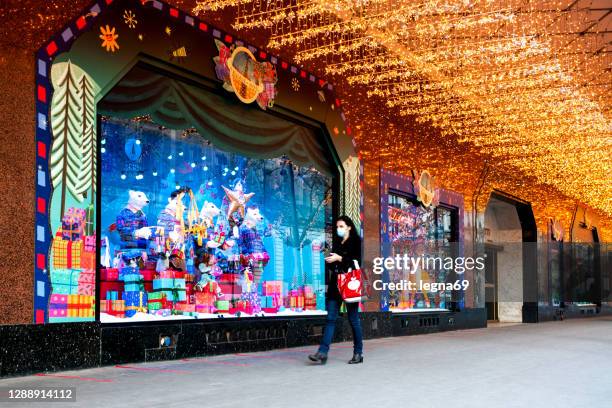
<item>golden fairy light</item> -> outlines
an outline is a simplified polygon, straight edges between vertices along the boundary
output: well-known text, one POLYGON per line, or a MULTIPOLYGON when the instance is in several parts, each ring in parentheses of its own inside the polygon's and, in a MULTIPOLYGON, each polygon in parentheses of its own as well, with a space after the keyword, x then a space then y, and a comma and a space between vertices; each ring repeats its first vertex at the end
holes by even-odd
POLYGON ((197 2, 196 14, 231 7, 235 9, 234 29, 239 30, 265 29, 270 33, 268 47, 273 50, 292 49, 294 61, 302 64, 317 63, 335 82, 363 88, 371 103, 384 103, 398 115, 412 117, 418 122, 435 125, 446 138, 474 146, 476 150, 492 159, 499 167, 512 168, 608 214, 612 215, 612 126, 609 119, 612 78, 609 31, 603 28, 609 21, 609 8, 598 9, 586 0, 416 0, 411 2, 395 0, 206 0, 197 2))

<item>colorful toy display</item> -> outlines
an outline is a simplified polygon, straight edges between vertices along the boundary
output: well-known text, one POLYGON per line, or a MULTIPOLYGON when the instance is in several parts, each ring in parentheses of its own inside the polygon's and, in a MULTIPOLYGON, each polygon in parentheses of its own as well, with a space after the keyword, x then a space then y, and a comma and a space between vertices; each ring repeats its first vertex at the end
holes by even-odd
MULTIPOLYGON (((102 224, 110 226, 101 238, 106 256, 113 259, 112 268, 104 267, 101 272, 101 297, 105 302, 101 319, 156 319, 172 318, 176 316, 201 317, 285 314, 324 311, 324 302, 318 302, 316 293, 324 291, 324 266, 321 242, 325 241, 325 229, 331 218, 331 204, 328 198, 331 179, 316 170, 297 166, 285 158, 253 159, 220 150, 193 133, 177 140, 153 123, 105 119, 102 127, 106 151, 103 157, 102 172, 106 186, 102 194, 102 224), (139 154, 130 156, 125 153, 127 143, 138 147, 139 154), (157 213, 154 226, 149 224, 148 216, 157 213), (133 142, 134 127, 138 129, 138 143, 133 142), (114 230, 118 233, 118 240, 111 237, 114 230), (127 193, 128 204, 121 203, 127 193)), ((81 292, 87 293, 87 284, 76 279, 74 291, 83 286, 81 292)))

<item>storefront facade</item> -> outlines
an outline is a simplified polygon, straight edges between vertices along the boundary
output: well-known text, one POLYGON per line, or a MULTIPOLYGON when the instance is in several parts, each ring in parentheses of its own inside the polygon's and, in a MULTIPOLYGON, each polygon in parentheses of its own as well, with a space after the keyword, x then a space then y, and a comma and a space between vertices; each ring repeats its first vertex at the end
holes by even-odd
MULTIPOLYGON (((11 351, 32 343, 28 366, 20 365, 14 355, 3 362, 1 375, 274 348, 318 343, 325 318, 323 257, 330 244, 334 217, 347 213, 363 232, 364 268, 372 282, 375 259, 405 254, 459 258, 496 253, 498 264, 481 271, 458 271, 456 267, 426 268, 404 275, 385 269, 380 276, 386 284, 401 279, 437 284, 466 281, 465 289, 376 290, 362 306, 361 317, 365 338, 484 327, 488 320, 534 322, 556 318, 570 291, 583 297, 587 290, 571 280, 581 278, 569 272, 568 247, 541 226, 546 210, 531 208, 530 197, 516 200, 512 221, 506 225, 500 197, 507 199, 494 183, 480 183, 478 193, 464 189, 465 178, 442 177, 446 167, 410 160, 412 170, 395 173, 359 156, 354 133, 332 83, 161 1, 101 0, 87 7, 38 50, 34 59, 35 186, 34 247, 27 259, 33 259, 33 279, 25 294, 34 306, 15 326, 0 326, 11 351), (502 275, 487 273, 507 266, 502 257, 510 254, 522 264, 502 275), (510 250, 514 244, 521 246, 521 255, 510 250), (500 302, 503 291, 510 299, 500 302)), ((603 310, 609 297, 610 275, 599 275, 589 290, 600 290, 599 310, 603 310)), ((596 256, 587 250, 584 258, 597 259, 602 271, 611 251, 596 256)), ((339 329, 335 340, 351 338, 349 329, 339 329)))

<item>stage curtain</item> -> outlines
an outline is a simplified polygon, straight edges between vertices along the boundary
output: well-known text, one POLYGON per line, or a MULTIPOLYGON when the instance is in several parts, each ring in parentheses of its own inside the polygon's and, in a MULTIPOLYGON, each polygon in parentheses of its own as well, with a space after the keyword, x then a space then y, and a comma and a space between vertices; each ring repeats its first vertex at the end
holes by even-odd
POLYGON ((314 131, 268 113, 260 109, 255 104, 247 105, 240 102, 230 93, 224 97, 194 85, 136 66, 98 103, 98 112, 103 115, 125 118, 131 118, 135 116, 149 115, 157 124, 174 129, 196 128, 201 135, 215 146, 223 150, 236 152, 254 158, 273 158, 285 155, 297 164, 305 166, 313 166, 327 175, 332 173, 326 153, 314 131))

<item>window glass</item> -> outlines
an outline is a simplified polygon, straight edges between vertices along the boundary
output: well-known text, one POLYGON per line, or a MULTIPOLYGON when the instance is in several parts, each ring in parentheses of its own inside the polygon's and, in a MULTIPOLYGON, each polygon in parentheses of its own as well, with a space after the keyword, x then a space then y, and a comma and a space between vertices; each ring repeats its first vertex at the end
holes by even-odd
POLYGON ((119 319, 146 320, 181 318, 188 316, 208 317, 246 315, 283 315, 324 313, 324 272, 323 251, 332 216, 331 178, 312 168, 297 166, 285 157, 255 159, 219 149, 194 130, 166 129, 143 117, 127 121, 103 117, 101 145, 101 238, 100 257, 103 267, 101 271, 101 321, 115 321, 119 319))
POLYGON ((453 247, 451 243, 456 241, 455 237, 456 225, 456 210, 439 206, 437 208, 425 207, 412 199, 398 194, 389 194, 389 203, 388 210, 389 222, 388 227, 390 256, 394 257, 407 255, 411 259, 422 258, 417 267, 389 270, 391 282, 399 282, 403 280, 413 282, 414 290, 389 290, 390 311, 408 311, 412 309, 444 309, 450 306, 451 296, 451 291, 439 290, 432 290, 426 286, 432 283, 446 283, 452 270, 448 263, 442 262, 448 257, 453 257, 453 247))

